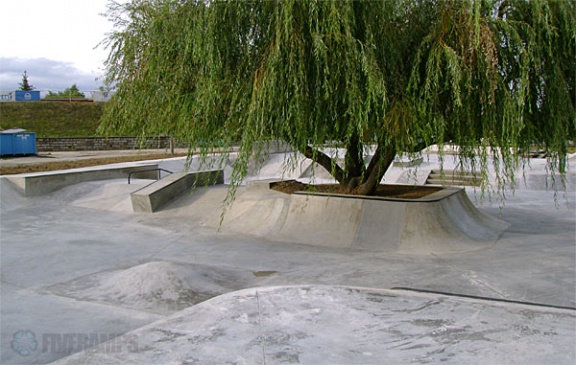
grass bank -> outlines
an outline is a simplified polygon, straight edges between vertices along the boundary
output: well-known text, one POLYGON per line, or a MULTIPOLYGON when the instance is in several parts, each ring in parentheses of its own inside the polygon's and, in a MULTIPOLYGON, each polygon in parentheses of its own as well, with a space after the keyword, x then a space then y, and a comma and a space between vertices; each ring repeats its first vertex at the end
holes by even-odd
POLYGON ((19 128, 25 129, 29 132, 35 132, 37 137, 97 137, 96 131, 99 125, 105 103, 95 102, 72 103, 68 102, 4 102, 0 104, 0 128, 4 129, 19 128))

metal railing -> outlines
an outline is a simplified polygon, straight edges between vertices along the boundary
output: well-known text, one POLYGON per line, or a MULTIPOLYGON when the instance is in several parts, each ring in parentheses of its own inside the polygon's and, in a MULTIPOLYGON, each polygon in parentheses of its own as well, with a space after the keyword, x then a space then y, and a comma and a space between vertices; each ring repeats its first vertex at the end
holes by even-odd
POLYGON ((128 174, 128 184, 130 184, 132 174, 145 172, 158 171, 157 180, 159 180, 161 179, 161 172, 166 172, 170 174, 173 174, 173 172, 162 168, 156 168, 152 169, 147 169, 132 171, 128 174))

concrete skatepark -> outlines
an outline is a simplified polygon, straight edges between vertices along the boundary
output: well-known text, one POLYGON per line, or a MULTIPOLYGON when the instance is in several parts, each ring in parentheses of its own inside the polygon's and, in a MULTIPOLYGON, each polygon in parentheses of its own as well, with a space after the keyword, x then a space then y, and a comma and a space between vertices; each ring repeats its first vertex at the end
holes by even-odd
MULTIPOLYGON (((414 203, 321 197, 311 200, 301 195, 288 195, 268 189, 269 182, 278 178, 323 181, 330 178, 303 161, 295 171, 282 171, 283 153, 275 153, 250 173, 220 225, 232 159, 224 169, 224 184, 197 187, 192 193, 184 192, 151 213, 135 212, 131 195, 155 183, 149 176, 140 176, 128 184, 126 178, 110 175, 110 170, 142 169, 151 165, 177 172, 184 170, 185 159, 180 158, 113 165, 72 171, 1 177, 0 182, 2 287, 1 292, 1 364, 73 364, 296 363, 309 364, 394 363, 573 364, 576 359, 576 227, 575 156, 569 156, 565 189, 552 190, 543 159, 533 159, 502 207, 496 198, 483 200, 476 188, 454 189, 438 202, 414 203), (26 179, 42 181, 39 193, 26 194, 26 179), (104 177, 94 170, 108 171, 104 177)), ((392 167, 385 176, 386 183, 424 183, 429 172, 438 167, 438 157, 433 152, 413 167, 392 167)), ((190 171, 204 168, 193 160, 190 171)), ((447 158, 445 170, 453 168, 447 158)))

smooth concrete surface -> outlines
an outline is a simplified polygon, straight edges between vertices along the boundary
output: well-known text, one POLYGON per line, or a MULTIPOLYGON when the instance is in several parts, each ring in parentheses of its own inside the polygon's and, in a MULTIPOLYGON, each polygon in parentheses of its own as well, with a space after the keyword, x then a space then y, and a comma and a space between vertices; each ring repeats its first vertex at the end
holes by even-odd
POLYGON ((298 286, 248 289, 223 295, 187 309, 169 318, 132 332, 115 341, 124 345, 124 351, 111 352, 103 345, 57 362, 59 364, 106 364, 111 363, 134 364, 146 359, 149 363, 160 364, 182 363, 191 364, 267 364, 295 363, 310 364, 369 364, 442 363, 523 364, 532 363, 549 364, 568 363, 574 359, 573 329, 571 325, 574 315, 573 311, 514 304, 482 301, 432 294, 418 294, 399 291, 331 286, 298 286))
POLYGON ((134 213, 139 212, 152 213, 169 203, 184 193, 188 192, 197 186, 204 186, 220 184, 224 183, 223 171, 204 171, 200 172, 179 172, 168 176, 132 193, 131 198, 134 213))
MULTIPOLYGON (((24 196, 4 177, 0 178, 0 257, 1 271, 0 306, 1 364, 78 363, 94 364, 275 363, 381 363, 570 364, 575 363, 576 321, 576 193, 573 187, 575 157, 568 160, 569 172, 563 177, 568 189, 556 191, 546 190, 545 165, 535 160, 514 193, 509 192, 504 206, 492 195, 492 201, 473 188, 466 188, 470 203, 484 216, 508 223, 493 243, 481 249, 462 252, 415 253, 398 250, 376 252, 358 247, 313 246, 279 240, 264 233, 288 210, 287 198, 253 183, 239 188, 234 205, 224 217, 224 225, 218 229, 227 192, 226 186, 196 188, 150 216, 131 212, 130 194, 152 181, 137 179, 131 187, 120 179, 82 182, 39 196, 24 196), (446 293, 451 295, 392 290, 398 287, 446 293), (252 234, 237 232, 242 225, 253 227, 252 234)), ((438 165, 433 155, 418 167, 390 169, 384 179, 400 183, 438 165)), ((259 173, 246 180, 281 177, 281 156, 274 155, 259 173)), ((365 234, 367 246, 376 238, 388 242, 386 232, 365 234)), ((159 167, 184 165, 182 158, 157 161, 159 167)), ((339 212, 326 210, 314 219, 321 221, 339 212)), ((459 244, 458 235, 447 235, 445 245, 459 244)))

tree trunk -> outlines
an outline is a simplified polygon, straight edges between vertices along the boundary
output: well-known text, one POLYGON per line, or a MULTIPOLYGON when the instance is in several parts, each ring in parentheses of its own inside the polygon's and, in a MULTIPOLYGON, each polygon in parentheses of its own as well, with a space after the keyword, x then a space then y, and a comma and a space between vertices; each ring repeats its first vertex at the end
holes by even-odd
MULTIPOLYGON (((359 168, 357 163, 346 164, 346 170, 342 169, 331 157, 309 146, 300 151, 303 155, 317 163, 331 173, 332 175, 346 191, 360 195, 373 195, 388 168, 392 163, 397 151, 394 148, 380 144, 377 149, 367 169, 364 169, 364 162, 362 158, 362 169, 359 168), (352 174, 348 169, 353 167, 352 174)), ((358 143, 355 143, 356 149, 347 152, 347 159, 358 162, 358 157, 361 150, 358 143)))
POLYGON ((317 163, 324 168, 341 184, 345 182, 345 172, 341 167, 337 165, 335 161, 329 156, 320 151, 309 146, 306 146, 304 150, 299 151, 306 157, 317 163))
POLYGON ((362 146, 360 143, 360 138, 357 133, 353 133, 348 142, 347 150, 345 158, 345 168, 346 180, 350 181, 356 178, 360 178, 364 174, 365 170, 365 165, 362 146))
POLYGON ((365 173, 361 183, 351 191, 355 194, 362 195, 373 195, 387 170, 392 163, 396 155, 396 149, 387 146, 379 144, 377 149, 365 173))

